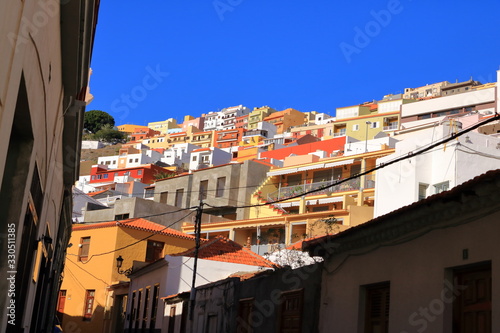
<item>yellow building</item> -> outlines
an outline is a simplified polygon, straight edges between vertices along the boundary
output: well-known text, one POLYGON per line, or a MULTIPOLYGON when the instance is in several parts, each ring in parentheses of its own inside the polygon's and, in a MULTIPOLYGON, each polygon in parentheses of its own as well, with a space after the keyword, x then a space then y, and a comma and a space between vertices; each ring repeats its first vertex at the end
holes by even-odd
POLYGON ((128 292, 128 278, 123 272, 133 267, 136 269, 161 258, 165 255, 179 253, 194 247, 194 237, 141 218, 134 218, 125 220, 79 225, 74 225, 70 241, 72 245, 68 248, 64 272, 64 279, 59 293, 58 312, 62 313, 62 325, 64 331, 83 332, 123 332, 123 326, 121 315, 126 302, 125 298, 128 292), (119 272, 117 264, 118 256, 124 260, 119 272))
MULTIPOLYGON (((394 153, 394 149, 386 149, 380 151, 348 156, 321 158, 315 155, 292 156, 285 159, 285 166, 268 171, 268 177, 254 193, 250 205, 257 205, 251 209, 250 219, 206 224, 202 224, 202 235, 207 238, 223 235, 241 244, 249 245, 259 253, 269 252, 275 245, 288 246, 307 237, 311 237, 328 233, 335 233, 365 222, 373 218, 375 175, 371 173, 365 176, 355 177, 359 173, 374 167, 378 158, 394 153), (273 201, 281 201, 275 204, 265 204, 273 201), (332 217, 336 219, 333 224, 329 223, 333 221, 332 217)), ((183 225, 182 230, 187 233, 194 233, 194 225, 188 222, 183 225)))
POLYGON ((205 131, 201 132, 193 133, 191 143, 198 146, 202 148, 206 148, 211 147, 214 145, 214 138, 215 140, 214 132, 216 131, 205 131))
POLYGON ((179 128, 177 122, 174 118, 170 118, 164 121, 152 122, 148 123, 147 127, 154 130, 159 131, 163 134, 166 134, 169 129, 179 128))
POLYGON ((131 134, 135 132, 137 128, 138 129, 146 129, 150 128, 148 126, 144 126, 131 124, 125 124, 123 125, 117 126, 117 129, 122 132, 131 134))
POLYGON ((330 129, 325 132, 326 137, 348 136, 360 141, 373 139, 378 133, 383 132, 390 135, 399 129, 400 123, 401 105, 414 102, 416 100, 402 99, 387 99, 374 103, 367 103, 349 107, 337 108, 336 115, 336 121, 330 124, 330 129))
POLYGON ((258 123, 264 120, 264 118, 270 115, 275 112, 277 112, 276 110, 267 106, 265 106, 258 108, 254 108, 254 110, 248 114, 248 122, 247 129, 249 130, 256 129, 258 125, 258 123))

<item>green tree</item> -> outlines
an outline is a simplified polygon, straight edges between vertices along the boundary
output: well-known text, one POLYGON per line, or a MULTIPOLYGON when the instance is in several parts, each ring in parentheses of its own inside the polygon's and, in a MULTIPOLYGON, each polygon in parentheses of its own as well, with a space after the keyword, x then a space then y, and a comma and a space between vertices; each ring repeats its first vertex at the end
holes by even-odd
POLYGON ((93 139, 114 144, 118 143, 122 143, 126 142, 126 134, 122 132, 119 131, 111 125, 107 124, 109 125, 105 125, 94 134, 92 136, 93 139))
POLYGON ((113 117, 107 113, 103 111, 97 110, 91 110, 84 113, 84 129, 91 133, 97 133, 103 126, 108 125, 112 127, 116 124, 113 117))

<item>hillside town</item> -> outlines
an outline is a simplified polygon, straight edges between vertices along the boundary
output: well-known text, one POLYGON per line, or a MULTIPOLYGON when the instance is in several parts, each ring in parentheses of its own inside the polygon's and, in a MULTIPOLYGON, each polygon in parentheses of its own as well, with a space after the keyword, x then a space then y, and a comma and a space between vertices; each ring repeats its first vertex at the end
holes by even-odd
MULTIPOLYGON (((127 136, 127 143, 112 146, 112 155, 100 141, 83 141, 82 148, 104 153, 80 163, 80 176, 73 189, 73 230, 70 243, 79 245, 68 249, 65 268, 67 272, 61 286, 58 311, 62 322, 73 321, 81 331, 132 332, 153 329, 159 332, 213 332, 250 332, 258 327, 270 332, 305 332, 326 331, 325 327, 337 327, 344 332, 354 332, 359 319, 353 318, 341 325, 324 311, 333 311, 341 317, 351 315, 359 308, 358 300, 334 287, 344 275, 350 279, 351 291, 365 285, 365 306, 371 309, 363 320, 373 328, 369 332, 386 331, 391 314, 389 304, 398 304, 398 327, 432 325, 430 321, 404 320, 403 296, 389 289, 406 274, 389 274, 391 265, 403 265, 414 270, 422 269, 406 259, 404 250, 400 256, 378 254, 401 242, 414 254, 420 251, 417 243, 434 240, 429 246, 438 247, 449 244, 439 252, 446 256, 427 269, 444 270, 450 265, 444 261, 455 246, 450 235, 426 235, 422 232, 457 225, 456 233, 472 227, 478 221, 464 221, 463 203, 448 204, 449 217, 436 220, 433 206, 456 200, 458 190, 487 184, 498 175, 500 148, 497 83, 470 81, 454 83, 446 81, 405 90, 404 94, 389 94, 378 100, 337 108, 335 117, 313 111, 303 112, 290 108, 280 111, 268 106, 249 108, 242 105, 228 107, 195 117, 186 115, 182 124, 172 118, 143 126, 124 124, 116 127, 127 136), (330 277, 328 271, 337 269, 335 262, 344 256, 354 255, 366 248, 368 252, 356 259, 363 263, 330 277), (385 269, 370 269, 370 260, 387 262, 385 269), (195 288, 191 284, 194 256, 197 260, 195 288), (82 298, 87 307, 81 320, 82 298), (425 213, 430 215, 422 221, 415 217, 425 213), (329 298, 342 300, 327 306, 329 298), (195 246, 198 231, 201 245, 195 246)), ((463 260, 469 260, 466 253, 492 256, 464 246, 463 260)), ((491 266, 481 264, 481 274, 491 270, 491 266)), ((430 283, 424 276, 413 284, 430 283)), ((430 290, 415 299, 432 296, 430 290)))
POLYGON ((3 42, 0 53, 0 133, 5 143, 0 151, 1 239, 2 252, 0 288, 6 291, 0 299, 0 330, 7 332, 131 333, 136 332, 174 333, 265 332, 500 332, 499 302, 500 220, 500 69, 495 82, 463 81, 440 81, 368 101, 360 89, 358 105, 332 105, 334 116, 310 110, 276 109, 269 105, 255 106, 233 105, 195 115, 182 115, 182 122, 167 116, 142 125, 128 123, 90 128, 85 117, 93 111, 89 69, 100 1, 73 0, 56 6, 17 2, 1 5, 0 17, 3 42), (24 17, 47 17, 43 25, 26 28, 24 17), (121 132, 111 140, 104 140, 94 134, 101 130, 121 132))

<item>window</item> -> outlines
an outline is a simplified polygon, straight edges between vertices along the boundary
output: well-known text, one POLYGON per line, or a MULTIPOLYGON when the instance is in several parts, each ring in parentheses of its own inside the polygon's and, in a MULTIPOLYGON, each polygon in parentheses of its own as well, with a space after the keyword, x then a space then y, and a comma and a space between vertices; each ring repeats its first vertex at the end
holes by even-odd
POLYGON ((135 160, 136 164, 139 160, 137 157, 135 160))
POLYGON ((193 156, 192 157, 192 161, 195 162, 197 161, 197 156, 195 155, 193 156))
POLYGON ((152 306, 152 308, 150 320, 150 324, 149 326, 151 331, 155 329, 156 320, 158 307, 159 293, 159 286, 158 284, 153 287, 152 306))
POLYGON ((221 177, 217 178, 217 184, 216 193, 216 197, 223 197, 224 195, 225 184, 226 182, 226 177, 221 177))
POLYGON ((168 197, 168 191, 165 191, 160 193, 160 203, 167 203, 168 197))
POLYGON ((204 181, 200 181, 199 192, 199 200, 205 200, 207 197, 208 184, 208 180, 202 180, 204 181))
POLYGON ((137 305, 136 309, 135 322, 135 326, 136 332, 139 328, 140 317, 139 319, 141 305, 142 297, 142 290, 139 290, 138 295, 137 305))
POLYGON ((175 322, 176 310, 176 306, 171 306, 170 309, 168 325, 168 333, 173 333, 175 329, 175 322))
POLYGON ((370 126, 372 128, 378 128, 379 126, 379 122, 372 122, 370 126))
POLYGON ((332 172, 331 169, 324 170, 314 171, 313 174, 313 182, 316 183, 321 182, 330 181, 332 176, 332 172))
POLYGON ((239 302, 237 322, 237 332, 246 333, 253 333, 252 324, 252 319, 251 315, 253 310, 254 298, 248 299, 241 299, 239 302))
POLYGON ((82 237, 80 241, 80 246, 78 258, 78 261, 85 262, 87 261, 89 252, 90 242, 91 237, 82 237))
POLYGON ((354 124, 352 127, 352 131, 358 131, 359 129, 359 124, 354 124))
POLYGON ((479 266, 475 266, 464 269, 455 270, 454 275, 454 281, 456 281, 456 285, 453 292, 457 294, 457 298, 453 301, 453 332, 492 332, 492 284, 491 263, 487 263, 479 266))
POLYGON ((434 185, 435 192, 436 194, 439 193, 446 191, 449 189, 449 181, 445 181, 434 185))
POLYGON ((126 214, 119 214, 115 215, 115 220, 122 220, 129 219, 129 213, 124 213, 126 214))
POLYGON ((351 165, 350 172, 350 176, 352 177, 359 174, 361 171, 361 164, 357 164, 355 165, 351 165))
POLYGON ((136 293, 136 291, 133 291, 130 305, 131 309, 129 321, 129 331, 133 330, 132 329, 132 325, 134 318, 135 320, 136 311, 137 311, 135 307, 136 293))
POLYGON ((57 316, 59 320, 59 322, 62 322, 62 316, 64 312, 64 310, 66 298, 67 291, 65 290, 60 290, 59 292, 57 306, 57 316))
POLYGON ((138 175, 142 175, 143 171, 144 170, 138 170, 137 173, 138 175))
POLYGON ((382 283, 365 287, 366 294, 365 303, 365 333, 381 333, 388 332, 388 327, 390 304, 390 283, 387 282, 382 283))
POLYGON ((175 205, 177 207, 182 207, 182 205, 184 189, 178 189, 176 190, 175 205))
POLYGON ((418 194, 418 200, 426 199, 427 195, 428 184, 419 183, 418 194))
POLYGON ((288 186, 300 185, 302 181, 302 176, 301 174, 298 174, 294 175, 288 175, 287 178, 288 186))
POLYGON ((103 177, 104 179, 108 179, 108 174, 104 174, 103 177))
POLYGON ((93 180, 97 179, 96 178, 95 175, 92 175, 91 178, 93 180))
POLYGON ((84 310, 83 319, 85 321, 90 321, 92 316, 93 311, 93 307, 95 294, 95 290, 86 290, 84 306, 84 310))
POLYGON ((302 323, 303 293, 303 289, 300 290, 292 291, 282 293, 281 297, 282 301, 279 321, 280 323, 280 328, 279 332, 300 332, 301 330, 302 323))
POLYGON ((153 188, 149 188, 151 189, 145 189, 144 198, 152 198, 154 197, 154 193, 155 189, 153 188))
POLYGON ((133 159, 129 159, 129 163, 132 163, 133 161, 133 159))
POLYGON ((142 329, 144 330, 146 329, 148 313, 148 309, 150 297, 150 287, 147 287, 145 291, 145 299, 143 312, 142 325, 142 329))
POLYGON ((157 260, 161 258, 162 256, 164 244, 163 242, 154 241, 148 240, 147 244, 146 257, 145 261, 148 262, 152 262, 157 260))

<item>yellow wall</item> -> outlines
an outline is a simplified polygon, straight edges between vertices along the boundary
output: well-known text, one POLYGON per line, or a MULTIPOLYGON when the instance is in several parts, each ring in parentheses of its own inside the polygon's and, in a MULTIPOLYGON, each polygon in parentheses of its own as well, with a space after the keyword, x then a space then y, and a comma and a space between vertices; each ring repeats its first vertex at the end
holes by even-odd
POLYGON ((136 128, 142 128, 146 129, 149 127, 145 126, 129 124, 125 124, 123 125, 117 126, 117 129, 122 132, 130 133, 134 133, 136 128))
MULTIPOLYGON (((144 261, 146 256, 147 240, 142 241, 125 249, 120 249, 150 235, 149 232, 127 228, 109 227, 105 228, 85 230, 73 230, 70 242, 74 245, 68 249, 64 274, 64 278, 61 289, 68 291, 64 310, 63 327, 67 330, 93 333, 100 332, 104 321, 110 319, 103 314, 110 309, 106 307, 108 295, 107 286, 122 281, 128 281, 127 276, 118 274, 116 266, 116 259, 120 254, 124 260, 122 270, 130 268, 134 260, 139 261, 144 261), (94 313, 91 321, 82 321, 85 293, 89 289, 94 289, 96 293, 94 304, 94 313), (89 252, 89 261, 85 264, 78 261, 79 245, 82 237, 91 237, 89 252), (116 249, 120 250, 100 256, 90 256, 112 251, 116 249)), ((194 247, 194 241, 163 235, 155 235, 148 239, 165 242, 164 255, 178 253, 194 247)))

